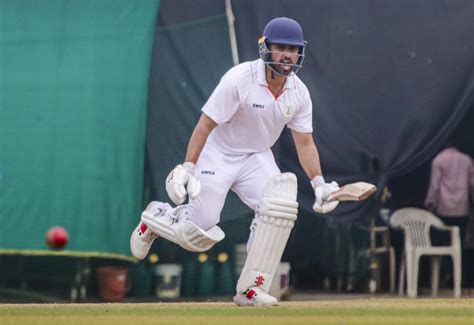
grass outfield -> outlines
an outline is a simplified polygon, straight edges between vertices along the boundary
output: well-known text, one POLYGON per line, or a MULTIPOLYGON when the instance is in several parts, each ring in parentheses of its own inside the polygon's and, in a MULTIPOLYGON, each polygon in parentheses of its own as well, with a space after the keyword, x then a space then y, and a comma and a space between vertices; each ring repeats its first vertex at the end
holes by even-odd
POLYGON ((265 308, 240 308, 230 303, 168 303, 134 304, 7 304, 0 305, 0 324, 69 324, 165 324, 270 324, 274 325, 279 324, 474 324, 474 299, 376 299, 326 300, 306 302, 283 302, 279 307, 265 308))

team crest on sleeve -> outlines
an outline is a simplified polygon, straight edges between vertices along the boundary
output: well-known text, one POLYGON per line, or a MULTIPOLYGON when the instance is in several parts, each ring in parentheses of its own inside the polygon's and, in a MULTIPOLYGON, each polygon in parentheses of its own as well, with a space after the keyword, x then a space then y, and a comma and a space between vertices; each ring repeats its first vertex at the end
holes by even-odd
POLYGON ((293 105, 289 104, 286 104, 283 109, 283 112, 285 116, 290 117, 293 115, 295 110, 293 105))

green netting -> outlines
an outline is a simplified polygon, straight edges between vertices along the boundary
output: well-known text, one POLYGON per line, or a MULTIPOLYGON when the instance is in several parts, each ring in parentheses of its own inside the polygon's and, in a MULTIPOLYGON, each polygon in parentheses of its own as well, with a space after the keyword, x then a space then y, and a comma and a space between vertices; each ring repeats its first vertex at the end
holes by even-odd
POLYGON ((63 1, 59 0, 42 1, 0 1, 0 225, 0 251, 47 249, 44 240, 47 229, 53 225, 63 225, 70 233, 69 251, 106 252, 129 255, 129 236, 141 210, 143 179, 143 165, 148 74, 155 22, 159 1, 102 0, 63 1))

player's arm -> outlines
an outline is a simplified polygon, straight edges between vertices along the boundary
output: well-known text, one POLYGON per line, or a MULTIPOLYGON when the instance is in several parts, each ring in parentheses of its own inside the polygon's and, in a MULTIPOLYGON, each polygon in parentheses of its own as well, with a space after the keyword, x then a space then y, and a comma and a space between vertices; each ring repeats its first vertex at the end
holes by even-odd
POLYGON ((474 160, 471 161, 470 176, 470 182, 471 188, 474 188, 474 160))
POLYGON ((189 141, 186 155, 185 162, 176 166, 169 174, 166 180, 166 189, 169 196, 174 203, 178 205, 184 203, 184 202, 188 193, 191 199, 195 199, 200 193, 200 182, 194 175, 195 165, 211 131, 218 125, 208 116, 203 112, 198 122, 189 141))
POLYGON ((439 186, 442 175, 441 169, 438 165, 436 160, 432 160, 431 169, 430 181, 427 196, 424 203, 426 208, 432 211, 435 211, 437 207, 439 194, 439 186))
POLYGON ((200 183, 198 179, 194 174, 195 170, 195 166, 202 151, 209 135, 216 126, 229 121, 238 109, 240 100, 239 94, 235 84, 232 80, 232 75, 226 74, 221 80, 202 109, 202 114, 197 124, 189 141, 184 163, 177 165, 168 176, 166 182, 166 189, 169 196, 174 203, 178 205, 184 203, 188 194, 191 199, 195 199, 200 193, 200 183))
POLYGON ((317 176, 322 176, 322 172, 320 162, 319 154, 315 143, 313 139, 312 133, 303 133, 292 130, 293 137, 297 151, 299 161, 303 169, 308 176, 310 180, 314 179, 317 176))
POLYGON ((337 201, 332 202, 328 202, 329 195, 339 189, 337 182, 326 183, 322 175, 320 160, 318 151, 313 139, 312 133, 302 133, 292 129, 292 133, 296 148, 300 164, 310 179, 314 190, 315 190, 315 203, 312 208, 319 213, 326 213, 332 211, 337 207, 338 203, 337 201))
POLYGON ((200 118, 192 134, 188 144, 185 162, 190 162, 194 164, 196 163, 210 133, 218 125, 211 118, 204 113, 202 113, 200 118))

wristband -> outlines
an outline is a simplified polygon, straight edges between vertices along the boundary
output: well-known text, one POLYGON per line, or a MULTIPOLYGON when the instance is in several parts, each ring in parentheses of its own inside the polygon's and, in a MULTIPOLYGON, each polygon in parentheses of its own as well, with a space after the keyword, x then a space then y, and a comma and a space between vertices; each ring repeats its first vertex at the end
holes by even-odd
POLYGON ((191 162, 187 161, 189 162, 184 162, 182 165, 185 170, 193 174, 194 174, 195 168, 195 164, 191 162))
POLYGON ((319 175, 315 177, 311 180, 311 183, 313 187, 314 188, 319 185, 321 185, 325 184, 325 181, 323 176, 319 175))

